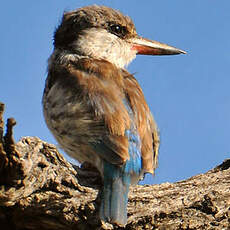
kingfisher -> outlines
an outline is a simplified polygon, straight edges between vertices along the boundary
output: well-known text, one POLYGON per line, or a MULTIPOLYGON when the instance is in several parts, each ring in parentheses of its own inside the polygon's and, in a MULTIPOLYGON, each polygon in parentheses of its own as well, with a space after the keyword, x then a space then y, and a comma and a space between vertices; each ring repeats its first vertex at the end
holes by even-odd
POLYGON ((130 17, 123 15, 120 11, 104 6, 93 5, 80 8, 69 12, 65 12, 61 22, 54 32, 54 49, 48 61, 48 72, 42 101, 45 120, 48 127, 63 150, 69 155, 81 163, 87 162, 95 167, 100 173, 103 183, 100 194, 101 205, 100 203, 99 216, 102 221, 123 226, 127 225, 127 210, 128 194, 130 186, 137 183, 147 173, 154 174, 158 160, 159 138, 157 126, 147 104, 141 88, 134 76, 126 70, 126 66, 138 55, 172 55, 185 53, 185 51, 176 48, 156 41, 146 39, 138 35, 130 17))

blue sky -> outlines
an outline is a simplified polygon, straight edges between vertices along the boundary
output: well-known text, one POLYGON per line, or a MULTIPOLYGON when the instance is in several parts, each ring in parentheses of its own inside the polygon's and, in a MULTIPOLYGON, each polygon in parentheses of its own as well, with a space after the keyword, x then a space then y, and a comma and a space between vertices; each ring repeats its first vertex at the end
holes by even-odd
POLYGON ((1 75, 0 89, 1 95, 0 100, 6 104, 5 118, 13 117, 18 121, 15 130, 15 137, 18 141, 23 136, 39 136, 42 140, 52 143, 56 143, 45 124, 42 113, 41 100, 46 76, 47 60, 53 49, 52 42, 53 31, 60 21, 64 10, 71 10, 86 5, 94 4, 105 5, 121 10, 125 15, 129 15, 133 20, 140 35, 147 38, 157 40, 188 51, 188 55, 170 56, 139 56, 129 65, 128 70, 135 75, 143 89, 147 101, 160 129, 161 141, 159 164, 155 177, 147 176, 145 183, 155 183, 172 182, 185 179, 196 174, 204 172, 222 162, 225 158, 229 158, 230 148, 229 134, 230 130, 230 33, 230 0, 219 1, 203 0, 186 1, 182 0, 128 1, 109 0, 99 1, 82 0, 14 1, 3 1, 1 5, 2 10, 0 16, 1 36, 0 77, 1 75))

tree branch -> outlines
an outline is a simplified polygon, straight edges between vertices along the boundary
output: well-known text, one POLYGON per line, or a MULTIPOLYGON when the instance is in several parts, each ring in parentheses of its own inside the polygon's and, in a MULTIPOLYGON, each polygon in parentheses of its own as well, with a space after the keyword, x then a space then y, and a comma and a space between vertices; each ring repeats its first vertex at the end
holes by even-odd
MULTIPOLYGON (((0 223, 1 229, 23 230, 36 229, 66 229, 123 229, 117 226, 113 226, 109 224, 101 224, 98 215, 98 211, 97 190, 101 185, 100 179, 98 173, 87 167, 79 167, 71 165, 58 151, 55 146, 42 141, 36 137, 24 137, 15 145, 12 134, 12 128, 15 123, 14 119, 8 119, 7 131, 5 137, 3 134, 3 122, 2 115, 4 108, 0 103, 0 223)), ((175 183, 165 183, 158 185, 154 185, 136 186, 132 188, 129 195, 128 210, 128 223, 125 229, 222 229, 230 229, 230 158, 220 165, 209 171, 186 180, 175 183)))

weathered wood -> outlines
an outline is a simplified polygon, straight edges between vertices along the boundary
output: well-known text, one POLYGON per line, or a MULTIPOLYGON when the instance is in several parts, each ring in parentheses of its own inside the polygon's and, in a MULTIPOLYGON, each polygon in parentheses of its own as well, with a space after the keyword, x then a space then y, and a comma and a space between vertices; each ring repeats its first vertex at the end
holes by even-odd
MULTIPOLYGON (((101 183, 98 173, 93 170, 86 167, 79 168, 68 163, 58 151, 55 146, 47 143, 36 137, 24 137, 15 145, 12 138, 12 130, 13 120, 8 120, 8 130, 6 135, 0 139, 0 229, 14 230, 31 229, 66 229, 122 229, 117 226, 113 226, 108 224, 101 224, 97 214, 98 208, 98 204, 96 200, 98 189, 101 183)), ((198 175, 186 180, 175 183, 166 183, 158 185, 154 185, 136 186, 132 188, 129 195, 128 212, 128 224, 124 229, 219 229, 230 229, 230 158, 215 168, 203 174, 198 175)), ((2 119, 0 115, 0 124, 3 124, 2 119)))

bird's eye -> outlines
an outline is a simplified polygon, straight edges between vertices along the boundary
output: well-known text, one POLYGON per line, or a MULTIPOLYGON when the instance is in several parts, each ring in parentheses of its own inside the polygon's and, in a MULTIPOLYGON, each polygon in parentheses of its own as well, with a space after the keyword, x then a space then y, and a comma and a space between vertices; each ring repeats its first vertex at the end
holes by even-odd
POLYGON ((117 33, 115 34, 120 34, 122 30, 121 26, 119 25, 113 25, 111 26, 110 27, 112 32, 117 33))
POLYGON ((111 26, 110 24, 110 32, 120 37, 122 37, 126 35, 127 34, 127 30, 126 27, 116 24, 112 24, 111 26))

